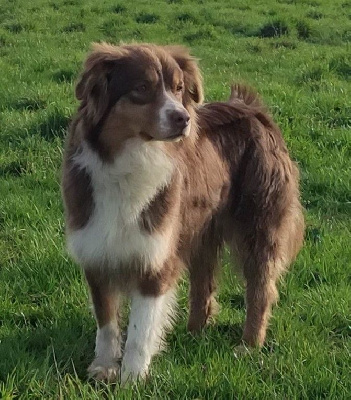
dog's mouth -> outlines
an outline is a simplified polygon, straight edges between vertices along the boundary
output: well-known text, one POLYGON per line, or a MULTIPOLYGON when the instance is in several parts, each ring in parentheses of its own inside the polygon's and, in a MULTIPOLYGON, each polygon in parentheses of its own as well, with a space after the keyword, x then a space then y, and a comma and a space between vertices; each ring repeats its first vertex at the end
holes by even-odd
POLYGON ((159 140, 169 142, 175 142, 179 141, 183 138, 185 137, 184 132, 182 132, 180 133, 160 139, 153 139, 155 140, 159 140))
POLYGON ((164 137, 155 137, 145 132, 140 132, 140 136, 144 138, 147 141, 154 141, 173 142, 177 142, 183 139, 189 135, 189 130, 186 128, 181 131, 173 135, 171 135, 164 137))

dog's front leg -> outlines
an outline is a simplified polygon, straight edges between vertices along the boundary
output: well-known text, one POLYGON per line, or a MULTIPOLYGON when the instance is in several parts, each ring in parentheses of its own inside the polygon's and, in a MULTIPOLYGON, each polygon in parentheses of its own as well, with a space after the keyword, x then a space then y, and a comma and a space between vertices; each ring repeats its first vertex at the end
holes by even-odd
POLYGON ((115 289, 108 280, 102 279, 98 271, 88 271, 84 271, 88 282, 96 320, 97 324, 97 328, 95 352, 95 358, 88 369, 89 377, 99 380, 105 380, 109 382, 114 382, 119 380, 120 374, 120 370, 118 362, 121 357, 121 338, 119 326, 119 317, 118 313, 120 306, 121 297, 117 294, 115 289))
POLYGON ((132 297, 131 309, 125 352, 122 363, 121 378, 122 384, 130 381, 134 381, 138 379, 143 379, 147 376, 150 363, 152 358, 162 347, 165 330, 170 321, 170 314, 174 297, 174 290, 170 289, 165 293, 157 296, 143 295, 138 291, 133 292, 132 297))

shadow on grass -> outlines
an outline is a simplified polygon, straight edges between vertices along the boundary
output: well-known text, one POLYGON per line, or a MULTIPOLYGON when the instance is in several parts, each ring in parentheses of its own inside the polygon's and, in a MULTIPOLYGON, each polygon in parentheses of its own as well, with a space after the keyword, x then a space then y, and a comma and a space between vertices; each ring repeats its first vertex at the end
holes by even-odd
POLYGON ((339 78, 347 80, 351 80, 351 57, 348 55, 344 54, 344 55, 334 57, 329 63, 329 70, 337 75, 339 78))
POLYGON ((24 175, 29 172, 28 169, 27 162, 25 161, 13 161, 9 163, 4 165, 0 165, 0 176, 7 176, 18 177, 24 175))
POLYGON ((258 36, 262 38, 271 38, 278 37, 289 34, 289 28, 285 21, 277 19, 277 20, 272 21, 265 24, 258 30, 257 35, 258 36))
POLYGON ((229 301, 230 307, 234 309, 242 310, 245 309, 245 305, 244 292, 243 294, 231 295, 229 301))
POLYGON ((11 103, 7 105, 7 108, 16 110, 21 111, 25 110, 30 111, 36 111, 42 109, 43 109, 47 106, 47 102, 45 100, 38 98, 22 97, 17 99, 11 103))
POLYGON ((17 34, 22 32, 25 31, 30 31, 34 29, 32 25, 22 23, 18 22, 14 22, 6 24, 4 26, 6 30, 13 34, 17 34))
POLYGON ((3 35, 0 35, 0 48, 7 46, 10 43, 7 37, 3 35))
POLYGON ((188 32, 183 36, 184 40, 190 43, 192 43, 201 40, 205 40, 214 39, 216 38, 216 34, 215 30, 211 27, 202 27, 198 28, 189 29, 188 32))
POLYGON ((60 83, 68 83, 72 82, 77 75, 77 73, 71 69, 61 69, 53 73, 52 78, 55 82, 60 83))
MULTIPOLYGON (((82 380, 86 380, 86 368, 93 357, 94 341, 94 334, 92 330, 87 332, 81 318, 77 314, 73 317, 70 315, 69 321, 58 321, 56 327, 48 322, 43 325, 43 321, 36 318, 32 319, 32 323, 26 322, 25 326, 20 326, 13 330, 15 333, 11 335, 2 335, 0 343, 0 352, 1 356, 0 365, 0 380, 6 380, 7 375, 16 369, 19 365, 30 371, 36 371, 44 377, 47 373, 47 369, 57 369, 60 374, 68 373, 77 375, 82 380)), ((22 376, 18 376, 19 381, 22 376)))
POLYGON ((36 135, 38 134, 46 140, 50 141, 58 137, 62 138, 65 136, 67 129, 69 125, 70 118, 62 111, 58 109, 54 109, 47 114, 45 118, 41 119, 35 123, 27 130, 30 135, 36 135))
MULTIPOLYGON (((25 322, 23 316, 19 316, 14 322, 13 334, 1 336, 0 347, 1 358, 0 363, 0 380, 6 380, 7 376, 17 369, 16 378, 23 386, 28 379, 28 371, 40 379, 46 377, 49 371, 54 371, 61 376, 68 374, 76 376, 84 382, 88 382, 86 370, 93 358, 94 354, 95 324, 84 316, 78 313, 67 315, 67 319, 54 321, 43 320, 37 316, 28 317, 25 322)), ((233 348, 240 343, 242 332, 241 324, 224 324, 216 324, 209 326, 199 335, 194 336, 184 332, 184 326, 175 330, 168 335, 168 350, 176 365, 183 365, 188 369, 203 352, 214 352, 219 343, 226 348, 233 348)), ((25 387, 20 388, 25 391, 25 387)))
POLYGON ((198 354, 205 347, 212 351, 218 347, 218 343, 221 343, 224 347, 233 348, 241 343, 243 329, 243 325, 241 322, 237 323, 219 322, 215 319, 199 333, 195 334, 188 332, 183 324, 175 326, 173 330, 167 335, 168 348, 176 360, 180 363, 191 365, 198 354), (186 354, 180 350, 186 346, 186 354))
POLYGON ((317 210, 327 216, 333 216, 333 218, 342 218, 349 215, 351 210, 350 195, 349 191, 346 185, 338 186, 340 185, 335 185, 335 182, 316 182, 311 180, 314 178, 307 178, 302 182, 303 204, 307 210, 317 210), (328 198, 324 195, 328 193, 328 198))
POLYGON ((220 324, 215 324, 207 328, 212 335, 210 336, 217 336, 222 340, 227 341, 230 346, 233 347, 238 345, 241 343, 242 333, 243 333, 242 324, 237 323, 233 324, 224 323, 220 324))
POLYGON ((182 12, 175 16, 175 20, 176 22, 180 22, 184 23, 185 22, 189 22, 194 23, 194 24, 198 22, 196 16, 188 12, 182 12))
POLYGON ((121 14, 127 11, 127 8, 125 6, 121 4, 116 4, 118 5, 113 6, 111 9, 112 12, 117 14, 121 14))
POLYGON ((160 19, 160 16, 156 14, 152 13, 139 13, 141 14, 137 15, 135 19, 137 23, 148 24, 153 24, 157 23, 160 19))
POLYGON ((69 24, 62 29, 62 32, 66 33, 81 32, 85 32, 86 28, 84 24, 80 22, 73 22, 69 24))

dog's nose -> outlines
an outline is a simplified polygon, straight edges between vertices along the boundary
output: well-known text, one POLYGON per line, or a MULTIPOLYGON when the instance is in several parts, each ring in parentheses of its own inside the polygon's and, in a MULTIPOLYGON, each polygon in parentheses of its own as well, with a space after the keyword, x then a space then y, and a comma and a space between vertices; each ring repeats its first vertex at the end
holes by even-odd
POLYGON ((188 112, 186 110, 182 111, 176 110, 178 111, 173 111, 170 117, 171 117, 172 122, 174 123, 176 127, 183 130, 184 129, 188 126, 190 120, 190 116, 188 112))

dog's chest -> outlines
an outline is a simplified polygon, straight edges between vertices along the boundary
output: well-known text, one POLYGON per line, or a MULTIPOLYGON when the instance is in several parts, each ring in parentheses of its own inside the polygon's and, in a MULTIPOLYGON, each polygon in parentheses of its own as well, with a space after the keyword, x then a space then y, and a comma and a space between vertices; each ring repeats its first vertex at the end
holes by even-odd
POLYGON ((170 232, 155 232, 151 234, 141 228, 140 215, 161 188, 169 182, 173 169, 171 162, 159 149, 144 146, 139 143, 132 143, 116 161, 113 165, 103 165, 90 150, 85 148, 82 153, 76 158, 76 162, 90 173, 93 193, 94 209, 86 226, 81 229, 71 232, 68 236, 68 247, 75 259, 82 265, 101 267, 102 265, 114 268, 137 260, 145 267, 156 267, 161 265, 167 257, 170 237, 170 232))

